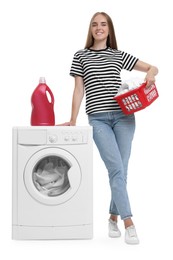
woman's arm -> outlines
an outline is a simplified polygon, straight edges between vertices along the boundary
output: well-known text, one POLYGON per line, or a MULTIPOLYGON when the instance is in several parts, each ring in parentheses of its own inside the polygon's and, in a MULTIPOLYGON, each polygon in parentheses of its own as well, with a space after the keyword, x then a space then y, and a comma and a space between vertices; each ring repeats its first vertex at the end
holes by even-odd
POLYGON ((70 121, 70 125, 72 126, 76 125, 76 122, 80 107, 84 94, 84 87, 83 78, 79 76, 76 76, 75 79, 75 86, 73 94, 72 103, 71 117, 70 121))
POLYGON ((158 68, 142 61, 138 60, 135 65, 134 68, 134 69, 142 72, 146 72, 146 74, 145 81, 147 82, 147 86, 148 86, 152 85, 155 81, 155 77, 158 73, 158 68))

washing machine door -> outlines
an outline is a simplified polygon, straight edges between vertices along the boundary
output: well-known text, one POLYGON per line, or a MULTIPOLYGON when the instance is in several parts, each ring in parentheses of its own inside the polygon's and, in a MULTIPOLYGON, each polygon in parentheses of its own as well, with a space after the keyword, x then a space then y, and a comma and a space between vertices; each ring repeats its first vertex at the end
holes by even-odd
POLYGON ((82 175, 80 167, 78 162, 72 154, 62 148, 53 148, 47 148, 40 150, 34 154, 28 161, 25 168, 24 173, 24 182, 27 190, 32 197, 39 202, 48 205, 56 205, 64 203, 72 198, 77 192, 80 186, 82 175))

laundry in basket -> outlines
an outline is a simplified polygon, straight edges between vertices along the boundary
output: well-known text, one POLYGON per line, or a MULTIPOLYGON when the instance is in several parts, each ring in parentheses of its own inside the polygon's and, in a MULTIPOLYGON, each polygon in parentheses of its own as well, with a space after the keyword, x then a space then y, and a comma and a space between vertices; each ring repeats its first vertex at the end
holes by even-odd
POLYGON ((130 89, 129 86, 129 84, 125 83, 123 83, 118 93, 113 99, 116 100, 119 105, 124 113, 128 115, 141 110, 145 108, 155 101, 158 97, 159 95, 155 84, 153 84, 149 87, 146 87, 146 82, 141 83, 138 87, 134 87, 135 85, 130 89))

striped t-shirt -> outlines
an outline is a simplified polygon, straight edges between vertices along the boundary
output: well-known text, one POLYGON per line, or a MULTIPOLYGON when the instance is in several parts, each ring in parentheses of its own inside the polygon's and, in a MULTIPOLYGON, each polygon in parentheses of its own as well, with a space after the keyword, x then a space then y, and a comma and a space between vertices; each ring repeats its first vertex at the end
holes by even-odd
POLYGON ((112 98, 117 94, 118 90, 121 85, 121 79, 120 74, 122 69, 125 69, 131 71, 136 63, 138 59, 135 57, 125 52, 118 50, 109 48, 98 50, 85 49, 77 51, 74 55, 70 71, 70 75, 75 76, 80 76, 83 78, 86 96, 86 113, 89 114, 101 112, 106 112, 111 111, 120 110, 120 108, 116 101, 112 98))

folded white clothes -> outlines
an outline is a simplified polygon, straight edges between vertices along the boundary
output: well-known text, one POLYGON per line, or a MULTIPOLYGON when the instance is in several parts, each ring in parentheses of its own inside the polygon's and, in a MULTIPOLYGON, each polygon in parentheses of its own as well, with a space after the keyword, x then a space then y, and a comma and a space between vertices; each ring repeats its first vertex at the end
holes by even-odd
POLYGON ((143 79, 139 78, 132 78, 130 79, 129 79, 122 81, 122 84, 118 91, 117 95, 120 95, 125 93, 129 91, 130 90, 134 89, 140 86, 144 81, 143 79))

